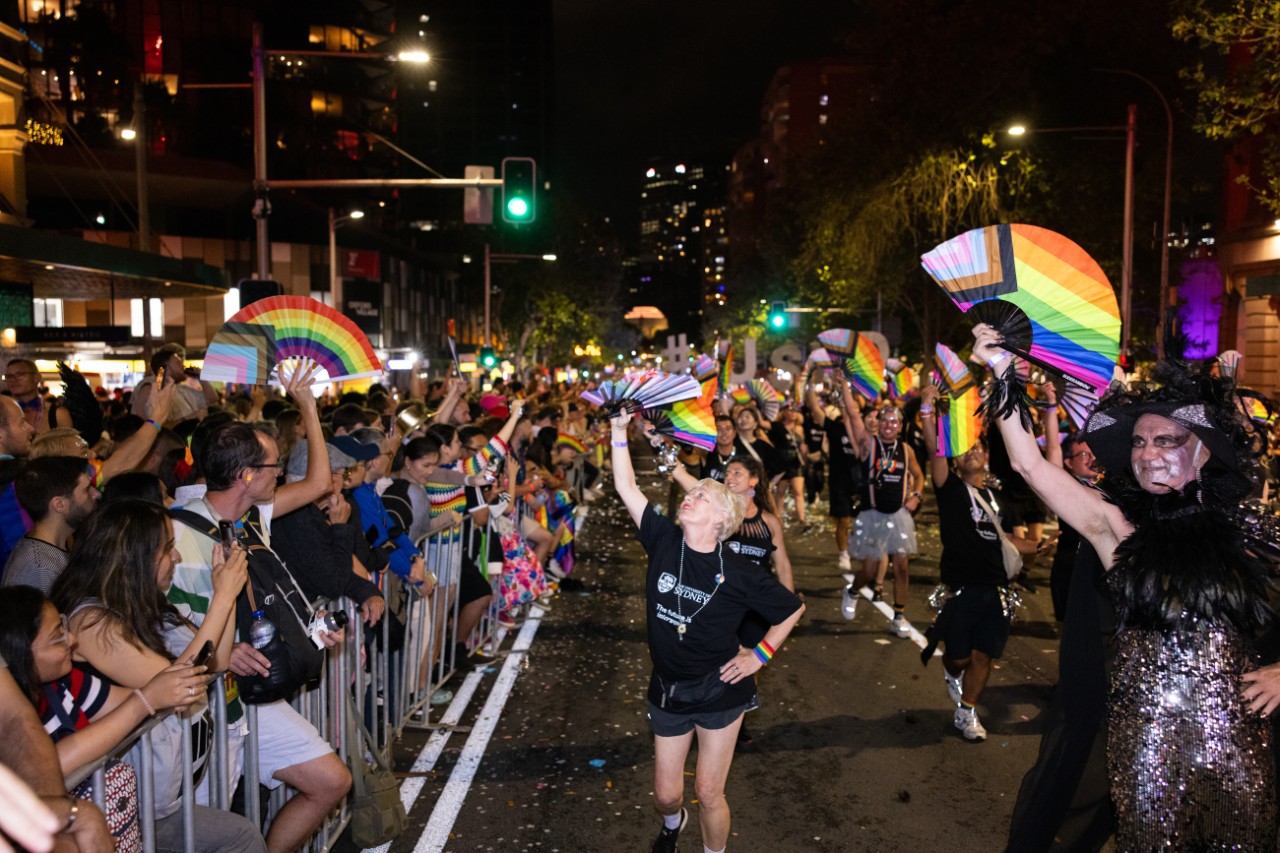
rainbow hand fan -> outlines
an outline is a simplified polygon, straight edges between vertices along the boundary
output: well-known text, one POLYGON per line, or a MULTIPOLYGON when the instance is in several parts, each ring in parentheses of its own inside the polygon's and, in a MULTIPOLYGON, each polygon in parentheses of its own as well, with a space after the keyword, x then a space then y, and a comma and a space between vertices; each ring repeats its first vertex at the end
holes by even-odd
POLYGON ((298 296, 274 296, 253 303, 235 314, 217 331, 207 351, 200 377, 207 381, 265 385, 277 364, 292 358, 310 358, 320 366, 329 382, 380 375, 383 368, 365 334, 346 316, 314 299, 298 296))
POLYGON ((696 399, 677 402, 668 409, 646 412, 646 417, 654 426, 656 431, 677 441, 709 451, 714 448, 716 440, 715 415, 711 407, 711 398, 705 395, 696 399))
POLYGON ((818 340, 831 355, 848 357, 853 356, 857 337, 856 333, 849 329, 843 328, 827 329, 818 334, 818 340))
POLYGON ((843 360, 843 368, 852 389, 869 401, 875 401, 885 389, 885 366, 883 356, 874 342, 868 337, 860 335, 856 337, 853 354, 843 360))
POLYGON ((727 392, 729 388, 731 376, 733 359, 733 345, 729 344, 720 362, 718 381, 720 389, 727 392))
POLYGON ((934 359, 936 370, 934 374, 934 384, 946 391, 949 396, 961 396, 967 388, 976 386, 976 382, 973 376, 964 363, 955 352, 944 344, 936 343, 934 359))
POLYGON ((765 420, 771 421, 775 420, 784 400, 783 395, 764 379, 751 379, 745 384, 745 389, 751 401, 755 402, 765 420))
POLYGON ((979 414, 981 396, 977 386, 971 386, 958 397, 947 396, 938 400, 937 435, 937 455, 952 458, 959 456, 971 449, 979 440, 981 428, 981 418, 979 414))
POLYGON ((579 396, 586 401, 602 408, 610 418, 624 406, 629 406, 633 411, 662 407, 679 401, 699 397, 702 388, 693 376, 687 374, 675 375, 652 369, 618 379, 602 381, 597 389, 582 391, 579 396))
POLYGON ((744 384, 729 391, 729 396, 735 405, 748 405, 753 401, 750 393, 744 384))
POLYGON ((995 328, 1002 336, 1005 349, 1040 366, 1096 397, 1107 389, 1119 352, 1120 319, 1115 293, 1098 264, 1078 245, 1056 232, 1030 225, 1001 225, 971 230, 942 243, 921 258, 924 267, 962 311, 995 328))
POLYGON ((692 370, 692 374, 700 383, 704 383, 708 380, 717 377, 718 373, 718 366, 716 360, 705 354, 699 354, 696 359, 692 370))
POLYGON ((917 388, 917 375, 912 368, 903 365, 899 370, 890 377, 887 388, 890 398, 894 400, 900 400, 908 396, 917 388))

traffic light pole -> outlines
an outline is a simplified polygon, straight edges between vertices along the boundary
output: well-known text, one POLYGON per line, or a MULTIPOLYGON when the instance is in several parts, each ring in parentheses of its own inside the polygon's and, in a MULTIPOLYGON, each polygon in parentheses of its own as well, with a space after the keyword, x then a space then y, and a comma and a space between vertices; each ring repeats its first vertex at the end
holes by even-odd
POLYGON ((490 245, 487 241, 484 245, 484 293, 483 306, 484 318, 483 341, 484 345, 489 346, 493 345, 490 333, 491 287, 491 260, 490 245))

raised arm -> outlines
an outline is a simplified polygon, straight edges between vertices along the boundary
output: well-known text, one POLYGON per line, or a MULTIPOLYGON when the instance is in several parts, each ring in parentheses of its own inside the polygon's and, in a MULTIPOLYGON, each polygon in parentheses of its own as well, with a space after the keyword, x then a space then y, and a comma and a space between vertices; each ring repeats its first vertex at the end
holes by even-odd
MULTIPOLYGON (((1116 506, 1106 503, 1101 493, 1082 484, 1061 466, 1050 464, 1040 452, 1033 436, 1023 428, 1017 412, 1011 412, 995 420, 1004 440, 1013 469, 1021 475, 1047 506, 1091 543, 1107 568, 1111 567, 1116 546, 1132 529, 1116 506)), ((973 329, 976 339, 974 353, 1003 376, 1012 366, 1012 359, 1000 346, 1000 336, 990 325, 980 324, 973 329)))
POLYGON ((614 486, 636 525, 640 525, 645 508, 648 502, 636 483, 629 447, 627 427, 631 420, 631 413, 625 408, 611 419, 611 458, 614 475, 614 486))
POLYGON ((826 421, 825 412, 822 407, 816 393, 813 388, 812 378, 816 368, 810 371, 806 378, 804 394, 804 401, 816 425, 820 428, 824 426, 826 421))
POLYGON ((466 379, 456 378, 449 381, 448 391, 436 413, 431 419, 431 423, 449 423, 454 410, 467 389, 466 379))
POLYGON ((931 384, 925 384, 921 391, 922 404, 919 412, 922 420, 922 434, 929 462, 930 478, 935 489, 939 488, 945 483, 949 473, 947 458, 938 455, 937 438, 937 417, 935 405, 939 395, 939 389, 931 384))
POLYGON ((175 394, 179 386, 175 383, 169 383, 167 387, 162 387, 166 369, 162 368, 157 372, 156 387, 149 401, 149 420, 118 446, 113 454, 103 462, 99 477, 99 488, 116 475, 132 470, 143 461, 151 449, 160 430, 168 418, 175 394))
POLYGON ((296 367, 287 379, 283 377, 285 389, 301 414, 308 448, 308 466, 304 479, 277 488, 274 502, 274 517, 280 517, 313 502, 330 490, 331 480, 327 447, 320 422, 317 403, 311 389, 318 366, 315 362, 306 361, 296 367))
POLYGON ((1063 467, 1064 460, 1061 446, 1057 410, 1056 388, 1049 381, 1043 387, 1048 407, 1043 411, 1042 419, 1044 427, 1045 445, 1044 457, 1052 465, 1059 468, 1063 467))
POLYGON ((856 455, 862 459, 866 458, 870 450, 871 438, 864 426, 861 414, 861 405, 849 386, 846 378, 836 370, 833 374, 833 381, 838 391, 844 415, 844 426, 852 444, 856 455))

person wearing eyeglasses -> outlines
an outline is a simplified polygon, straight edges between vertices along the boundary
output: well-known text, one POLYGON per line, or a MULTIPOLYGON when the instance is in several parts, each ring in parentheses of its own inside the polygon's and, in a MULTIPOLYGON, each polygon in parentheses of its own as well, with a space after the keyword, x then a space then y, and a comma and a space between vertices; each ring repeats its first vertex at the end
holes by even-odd
POLYGON ((41 433, 53 428, 74 426, 70 412, 60 406, 53 406, 46 409, 44 397, 40 393, 41 375, 34 361, 18 358, 8 361, 4 377, 6 388, 21 408, 24 416, 36 434, 41 433))

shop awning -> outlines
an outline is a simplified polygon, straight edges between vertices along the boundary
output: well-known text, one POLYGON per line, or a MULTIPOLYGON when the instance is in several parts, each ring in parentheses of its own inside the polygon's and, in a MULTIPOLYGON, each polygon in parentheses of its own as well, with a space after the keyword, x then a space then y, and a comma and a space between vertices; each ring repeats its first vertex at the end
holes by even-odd
POLYGON ((123 298, 213 297, 227 292, 222 272, 214 266, 188 259, 181 259, 85 240, 55 232, 0 225, 0 280, 31 285, 35 297, 78 300, 123 298))

